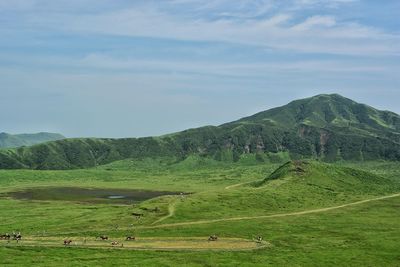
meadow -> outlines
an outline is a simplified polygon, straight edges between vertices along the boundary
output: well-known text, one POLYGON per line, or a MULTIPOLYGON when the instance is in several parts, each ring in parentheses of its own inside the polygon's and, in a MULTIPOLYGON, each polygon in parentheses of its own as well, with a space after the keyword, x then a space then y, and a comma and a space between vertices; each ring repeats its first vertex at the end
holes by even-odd
POLYGON ((0 264, 14 266, 38 265, 45 266, 266 266, 400 266, 400 196, 395 195, 400 192, 399 163, 383 161, 326 164, 313 162, 297 165, 293 163, 276 171, 282 163, 252 162, 226 163, 193 157, 176 164, 163 160, 123 160, 92 169, 56 171, 20 170, 0 170, 0 234, 21 231, 23 238, 20 242, 0 240, 0 264), (130 204, 116 202, 100 203, 81 201, 77 197, 52 201, 50 195, 41 200, 28 200, 11 198, 7 193, 36 188, 52 188, 73 187, 100 189, 132 189, 181 192, 186 194, 162 196, 130 204), (213 233, 219 237, 219 241, 206 241, 213 233), (109 241, 95 240, 99 235, 108 235, 109 241), (70 246, 63 246, 64 239, 74 240, 70 246), (135 236, 137 241, 124 241, 126 236, 135 236), (110 246, 114 239, 125 246, 110 246), (257 236, 263 236, 262 244, 255 241, 257 236), (384 199, 377 199, 383 196, 392 196, 384 199), (143 214, 140 218, 131 214, 143 214))

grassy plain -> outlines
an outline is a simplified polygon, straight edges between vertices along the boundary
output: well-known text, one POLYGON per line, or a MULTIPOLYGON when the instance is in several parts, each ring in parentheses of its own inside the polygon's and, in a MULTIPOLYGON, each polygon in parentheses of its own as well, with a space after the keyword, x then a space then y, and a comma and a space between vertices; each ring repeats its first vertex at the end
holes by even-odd
POLYGON ((25 238, 20 243, 0 241, 0 264, 13 266, 124 266, 269 266, 400 266, 400 196, 319 212, 276 217, 264 217, 268 215, 291 213, 341 205, 367 199, 399 193, 400 167, 397 162, 339 163, 332 166, 318 163, 302 166, 306 174, 297 176, 290 172, 296 166, 292 166, 275 180, 272 174, 281 164, 267 163, 260 164, 244 163, 230 164, 193 158, 178 164, 151 160, 135 161, 127 160, 92 169, 64 171, 40 171, 20 170, 0 171, 0 193, 39 187, 65 187, 141 189, 180 191, 192 194, 185 196, 164 196, 133 205, 84 203, 77 201, 34 201, 0 198, 0 233, 21 231, 25 238), (252 250, 241 250, 240 245, 250 243, 259 234, 271 245, 252 250), (111 239, 124 243, 125 247, 111 247, 110 242, 95 241, 95 236, 107 234, 111 239), (131 234, 137 237, 140 250, 131 250, 123 238, 131 234), (62 241, 66 238, 81 242, 86 238, 87 244, 63 246, 62 241), (220 244, 207 242, 207 236, 217 234, 221 239, 220 244), (344 167, 367 170, 384 178, 353 170, 344 167), (131 213, 143 213, 144 217, 137 219, 131 213), (232 246, 226 245, 229 240, 234 240, 232 246), (207 221, 198 225, 197 221, 207 221), (101 246, 96 248, 90 244, 101 246))

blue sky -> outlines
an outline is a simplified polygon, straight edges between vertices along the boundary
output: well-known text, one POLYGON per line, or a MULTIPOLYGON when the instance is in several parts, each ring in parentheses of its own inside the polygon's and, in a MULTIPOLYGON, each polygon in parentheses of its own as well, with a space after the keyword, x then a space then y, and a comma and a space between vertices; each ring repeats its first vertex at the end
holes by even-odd
POLYGON ((234 0, 140 0, 136 1, 120 0, 0 0, 0 111, 1 131, 15 133, 45 131, 59 132, 69 137, 89 136, 104 137, 128 137, 158 135, 204 125, 217 125, 301 98, 323 93, 336 93, 376 107, 400 113, 400 21, 399 17, 400 1, 394 0, 377 1, 367 0, 234 0))

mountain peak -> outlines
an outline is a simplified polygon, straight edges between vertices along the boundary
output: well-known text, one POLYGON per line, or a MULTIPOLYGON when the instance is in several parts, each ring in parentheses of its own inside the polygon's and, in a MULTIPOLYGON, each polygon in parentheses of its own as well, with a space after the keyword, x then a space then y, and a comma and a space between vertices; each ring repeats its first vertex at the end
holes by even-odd
POLYGON ((313 96, 308 98, 297 100, 298 101, 306 100, 315 101, 333 101, 341 103, 345 105, 352 104, 360 104, 356 102, 339 94, 335 93, 332 94, 321 94, 313 96))
POLYGON ((376 130, 384 128, 400 131, 400 116, 394 113, 375 109, 367 105, 358 103, 352 100, 337 94, 321 94, 311 97, 293 101, 286 105, 258 113, 249 117, 243 118, 233 123, 258 123, 267 122, 287 128, 291 128, 294 126, 305 125, 322 128, 339 127, 348 127, 352 126, 376 130))
POLYGON ((331 93, 333 94, 320 94, 306 98, 302 99, 296 100, 295 101, 310 99, 325 99, 344 100, 351 100, 341 95, 336 93, 331 93))

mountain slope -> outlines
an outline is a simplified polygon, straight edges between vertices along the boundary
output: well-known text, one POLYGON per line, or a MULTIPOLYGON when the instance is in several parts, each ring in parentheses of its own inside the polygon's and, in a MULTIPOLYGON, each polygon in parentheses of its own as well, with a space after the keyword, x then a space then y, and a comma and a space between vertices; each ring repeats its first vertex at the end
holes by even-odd
POLYGON ((45 142, 58 140, 65 139, 65 137, 60 134, 43 132, 34 134, 16 134, 14 135, 6 133, 2 132, 4 133, 0 133, 0 148, 13 148, 23 146, 29 146, 45 142))
MULTIPOLYGON (((262 127, 268 125, 272 128, 282 131, 280 142, 270 142, 269 146, 278 144, 283 146, 275 150, 289 150, 293 156, 298 158, 305 157, 319 157, 328 160, 365 160, 381 158, 390 159, 398 159, 399 154, 396 150, 400 144, 400 116, 392 112, 386 111, 380 111, 369 106, 355 102, 336 94, 330 95, 319 95, 314 97, 293 101, 287 105, 262 112, 256 114, 225 125, 229 127, 262 127), (394 149, 389 149, 392 144, 394 149)), ((265 140, 260 140, 257 146, 265 150, 265 140)), ((265 135, 261 139, 270 140, 265 135)))
POLYGON ((181 160, 192 154, 209 157, 224 161, 237 161, 246 154, 255 154, 262 158, 272 159, 279 153, 284 152, 289 154, 292 159, 311 158, 319 158, 325 161, 348 160, 373 160, 377 159, 394 160, 400 160, 400 115, 387 111, 380 111, 364 104, 360 104, 336 94, 332 95, 320 95, 313 97, 294 101, 284 106, 265 111, 236 121, 218 126, 208 126, 184 131, 159 137, 112 139, 67 139, 34 146, 8 150, 0 152, 0 168, 13 168, 20 167, 38 169, 66 169, 91 167, 108 163, 126 158, 171 157, 181 160))

